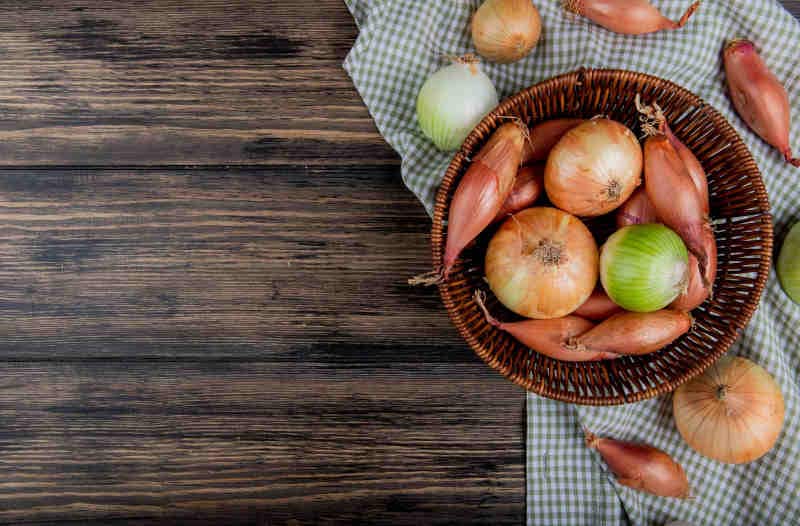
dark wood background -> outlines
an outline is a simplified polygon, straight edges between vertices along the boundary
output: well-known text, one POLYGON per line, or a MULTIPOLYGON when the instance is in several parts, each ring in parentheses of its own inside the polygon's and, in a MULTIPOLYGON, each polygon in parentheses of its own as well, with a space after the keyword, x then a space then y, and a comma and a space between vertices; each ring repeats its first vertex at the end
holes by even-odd
MULTIPOLYGON (((524 393, 484 366, 458 338, 433 291, 408 288, 405 278, 428 269, 427 215, 400 181, 398 159, 381 138, 340 65, 357 34, 342 1, 248 1, 56 2, 0 2, 0 356, 0 518, 2 524, 229 524, 520 524, 524 518, 524 393)), ((799 14, 800 2, 784 2, 799 14)))

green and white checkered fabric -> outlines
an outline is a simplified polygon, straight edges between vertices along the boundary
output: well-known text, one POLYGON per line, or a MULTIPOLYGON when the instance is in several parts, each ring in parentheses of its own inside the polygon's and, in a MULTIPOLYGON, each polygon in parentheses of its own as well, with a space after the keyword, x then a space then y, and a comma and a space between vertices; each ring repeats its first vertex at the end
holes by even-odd
MULTIPOLYGON (((573 406, 529 395, 527 427, 527 518, 530 525, 661 525, 680 518, 694 525, 800 525, 800 381, 800 308, 783 295, 773 271, 758 310, 731 352, 751 359, 768 369, 780 384, 787 404, 784 430, 774 449, 757 462, 739 466, 723 465, 695 454, 682 440, 673 423, 670 396, 618 407, 596 408, 573 406), (685 467, 697 499, 686 501, 653 497, 616 484, 597 454, 583 445, 582 426, 604 436, 649 443, 668 452, 685 467)), ((776 2, 750 0, 706 1, 682 30, 643 36, 619 36, 562 11, 559 0, 536 0, 544 25, 542 40, 530 56, 512 65, 482 64, 503 98, 537 82, 583 66, 621 68, 649 73, 681 84, 721 111, 744 137, 764 175, 774 213, 778 240, 800 215, 800 171, 784 164, 780 155, 749 131, 725 96, 720 49, 729 38, 748 37, 756 43, 769 66, 786 85, 794 109, 792 134, 796 151, 800 152, 800 24, 776 2)), ((359 26, 360 34, 344 64, 386 140, 402 157, 402 178, 431 213, 436 189, 452 156, 436 150, 418 129, 415 114, 415 97, 426 77, 444 64, 441 55, 473 52, 468 28, 470 16, 481 0, 345 0, 359 26)), ((670 18, 678 19, 691 0, 653 2, 670 18)))

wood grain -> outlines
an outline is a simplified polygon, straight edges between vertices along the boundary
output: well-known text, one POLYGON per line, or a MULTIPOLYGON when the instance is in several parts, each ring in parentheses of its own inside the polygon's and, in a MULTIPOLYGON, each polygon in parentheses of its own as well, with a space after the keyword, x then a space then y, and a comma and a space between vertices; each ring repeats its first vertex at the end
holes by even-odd
POLYGON ((313 3, 292 1, 155 0, 132 3, 73 1, 4 3, 0 30, 0 165, 50 165, 279 164, 288 162, 310 164, 398 163, 396 156, 383 141, 341 65, 356 36, 356 28, 341 0, 323 0, 313 3))
POLYGON ((491 371, 461 342, 433 292, 407 287, 405 278, 428 268, 428 218, 401 184, 395 167, 379 165, 347 168, 290 166, 231 170, 27 170, 0 175, 0 329, 2 333, 0 375, 0 524, 113 521, 128 524, 519 524, 524 512, 523 392, 491 371))
POLYGON ((397 373, 385 368, 360 368, 338 373, 307 363, 191 364, 118 362, 79 364, 7 364, 0 367, 0 413, 3 423, 0 440, 0 522, 17 524, 71 519, 128 519, 130 524, 310 524, 445 524, 457 519, 459 524, 520 524, 523 513, 519 476, 524 467, 521 426, 524 407, 518 389, 480 364, 407 366, 406 381, 396 382, 397 373))
POLYGON ((125 171, 73 170, 29 171, 0 175, 0 342, 0 359, 190 358, 201 360, 291 360, 342 365, 473 361, 472 355, 449 322, 436 294, 405 285, 406 278, 428 269, 428 218, 401 184, 395 167, 310 168, 288 166, 258 170, 125 171))

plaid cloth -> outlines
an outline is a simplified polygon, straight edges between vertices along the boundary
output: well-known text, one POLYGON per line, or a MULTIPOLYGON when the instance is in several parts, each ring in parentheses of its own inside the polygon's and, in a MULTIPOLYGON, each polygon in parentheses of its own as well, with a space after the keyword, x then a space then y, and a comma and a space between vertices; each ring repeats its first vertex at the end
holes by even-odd
MULTIPOLYGON (((671 396, 610 408, 572 406, 529 394, 527 417, 527 517, 529 525, 660 525, 680 519, 694 525, 800 525, 800 385, 797 374, 800 357, 800 309, 782 292, 773 271, 758 310, 730 353, 747 357, 766 368, 781 385, 786 405, 784 429, 775 447, 764 458, 746 465, 726 465, 704 458, 687 447, 672 422, 671 396), (646 442, 666 451, 684 466, 697 499, 686 501, 651 496, 618 485, 597 454, 583 446, 582 426, 602 436, 646 442)), ((800 149, 800 24, 776 2, 747 0, 706 1, 682 30, 643 36, 619 36, 563 11, 558 0, 535 0, 543 20, 543 36, 533 53, 515 65, 482 64, 503 98, 537 82, 580 67, 611 67, 645 72, 671 80, 691 90, 723 113, 747 142, 765 178, 773 210, 778 241, 800 214, 800 171, 784 164, 780 155, 751 132, 734 111, 725 93, 720 51, 728 38, 747 37, 756 43, 767 63, 787 87, 794 110, 792 134, 796 151, 800 149)), ((481 0, 345 0, 361 31, 344 65, 386 140, 402 156, 402 177, 431 213, 436 189, 452 155, 440 152, 420 133, 415 116, 415 98, 426 77, 444 64, 441 55, 472 52, 468 21, 481 0)), ((654 2, 668 18, 678 19, 691 0, 654 2)))

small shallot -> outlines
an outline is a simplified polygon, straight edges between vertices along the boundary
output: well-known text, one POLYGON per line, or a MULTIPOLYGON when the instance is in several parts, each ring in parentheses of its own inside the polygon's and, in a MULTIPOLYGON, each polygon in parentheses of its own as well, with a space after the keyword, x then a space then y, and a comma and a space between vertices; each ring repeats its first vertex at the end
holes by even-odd
POLYGON ((559 118, 545 121, 537 124, 530 128, 530 141, 527 141, 523 149, 522 160, 522 164, 527 164, 532 162, 545 161, 554 145, 557 143, 566 132, 585 121, 584 119, 576 118, 559 118))
POLYGON ((693 153, 670 129, 663 111, 657 103, 648 106, 641 104, 640 95, 637 94, 635 100, 636 107, 641 114, 642 128, 646 136, 655 135, 660 133, 665 135, 682 161, 699 194, 704 214, 708 216, 710 212, 709 189, 706 173, 698 159, 693 153))
POLYGON ((500 322, 489 313, 484 303, 485 294, 481 291, 476 291, 474 297, 475 301, 483 312, 488 323, 495 327, 508 333, 524 345, 542 354, 558 360, 575 362, 586 361, 593 361, 619 357, 616 353, 602 352, 592 353, 566 350, 561 346, 561 342, 568 338, 582 334, 594 327, 594 323, 578 316, 571 315, 553 319, 527 320, 515 322, 500 322))
POLYGON ((708 237, 713 235, 706 215, 701 197, 683 161, 667 137, 662 133, 658 132, 646 139, 644 146, 644 158, 645 190, 661 221, 680 235, 689 251, 696 256, 702 276, 706 274, 705 268, 709 259, 707 251, 708 237))
POLYGON ((499 127, 492 135, 476 156, 460 182, 454 194, 448 215, 447 238, 443 264, 443 277, 447 278, 458 256, 464 248, 494 220, 512 188, 520 163, 522 148, 528 129, 520 123, 510 122, 499 127))
POLYGON ((677 22, 664 17, 660 11, 647 0, 562 0, 565 9, 578 15, 586 17, 601 26, 611 31, 622 34, 637 35, 681 28, 685 25, 690 17, 700 5, 699 1, 693 2, 677 22))
POLYGON ((770 70, 757 52, 753 43, 745 39, 737 39, 727 43, 723 52, 724 68, 731 99, 738 113, 752 130, 782 153, 786 161, 795 166, 800 166, 800 158, 793 158, 789 140, 790 122, 790 106, 787 92, 782 84, 770 70))
POLYGON ((567 350, 582 352, 611 352, 627 355, 641 355, 657 351, 688 331, 693 323, 689 313, 667 309, 657 311, 648 313, 622 312, 614 315, 583 334, 566 339, 562 346, 567 350))
POLYGON ((706 173, 701 164, 692 151, 675 136, 667 124, 663 119, 661 129, 675 149, 685 166, 688 174, 692 180, 699 194, 704 214, 708 216, 710 212, 709 191, 706 173))
POLYGON ((629 225, 653 223, 658 222, 658 218, 655 209, 647 196, 644 186, 636 189, 629 199, 616 211, 616 224, 617 228, 622 228, 629 225))
POLYGON ((544 174, 544 164, 539 163, 531 166, 525 166, 519 169, 512 189, 494 220, 495 222, 506 218, 509 215, 518 212, 533 205, 543 192, 544 188, 543 180, 544 174))
POLYGON ((612 315, 622 311, 621 307, 612 301, 606 293, 601 287, 597 287, 592 293, 590 297, 579 307, 572 314, 596 321, 604 320, 612 315))
POLYGON ((705 276, 701 275, 696 259, 693 254, 689 254, 689 273, 686 290, 672 303, 670 304, 670 308, 678 310, 690 311, 702 304, 712 293, 712 287, 716 276, 717 268, 717 246, 713 235, 711 236, 706 236, 705 242, 707 243, 706 250, 709 257, 705 269, 705 276))
POLYGON ((636 490, 646 492, 657 496, 678 498, 685 499, 690 497, 690 488, 688 479, 681 465, 665 452, 647 444, 626 442, 607 438, 601 438, 588 431, 584 430, 587 447, 597 450, 619 483, 636 490))

